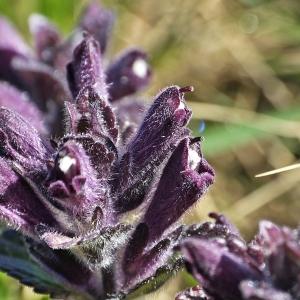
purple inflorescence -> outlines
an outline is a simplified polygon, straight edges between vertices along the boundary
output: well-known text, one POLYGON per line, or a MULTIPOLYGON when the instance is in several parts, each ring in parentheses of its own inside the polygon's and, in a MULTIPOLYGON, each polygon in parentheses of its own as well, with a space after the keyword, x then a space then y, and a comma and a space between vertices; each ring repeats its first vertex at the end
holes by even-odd
POLYGON ((173 251, 190 229, 177 224, 181 217, 207 190, 214 180, 214 172, 202 155, 199 138, 193 138, 187 127, 191 114, 183 96, 193 88, 173 86, 164 89, 155 98, 147 112, 143 103, 136 101, 131 95, 148 85, 151 75, 146 54, 138 49, 129 49, 106 67, 103 57, 114 18, 113 14, 92 2, 84 11, 79 24, 71 37, 63 39, 57 28, 43 16, 33 15, 30 19, 30 29, 34 38, 34 51, 28 47, 11 24, 3 17, 0 22, 0 90, 0 218, 20 233, 5 232, 0 240, 0 253, 0 268, 41 292, 48 293, 56 297, 77 297, 81 299, 121 299, 132 293, 143 294, 153 290, 165 280, 167 274, 172 274, 183 261, 173 251), (33 267, 25 269, 24 260, 33 267), (50 134, 56 134, 54 139, 49 138, 50 134))
POLYGON ((181 242, 180 248, 183 254, 187 268, 199 282, 201 286, 196 289, 201 297, 193 298, 195 291, 189 290, 179 293, 176 299, 181 300, 195 299, 220 300, 285 300, 300 299, 300 233, 298 229, 293 230, 287 227, 280 227, 268 221, 261 221, 259 225, 259 232, 250 243, 246 243, 239 233, 222 215, 212 214, 216 221, 215 223, 207 223, 200 226, 202 230, 181 242), (210 228, 215 234, 209 234, 205 227, 210 228))

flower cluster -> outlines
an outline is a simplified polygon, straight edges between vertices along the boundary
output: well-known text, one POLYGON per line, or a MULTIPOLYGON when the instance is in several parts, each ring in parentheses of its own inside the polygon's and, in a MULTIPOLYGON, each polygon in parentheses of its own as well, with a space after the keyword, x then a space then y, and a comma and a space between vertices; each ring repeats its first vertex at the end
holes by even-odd
POLYGON ((215 224, 210 222, 203 224, 199 227, 198 236, 194 236, 185 240, 180 247, 186 261, 187 268, 199 282, 201 285, 183 292, 177 295, 177 300, 199 299, 208 300, 291 300, 300 298, 300 231, 291 229, 287 227, 280 227, 268 221, 261 221, 259 225, 259 233, 248 245, 242 238, 239 233, 222 215, 211 214, 216 220, 215 224))
POLYGON ((0 18, 0 79, 7 81, 0 84, 0 218, 20 232, 5 231, 0 238, 0 268, 41 292, 48 293, 56 297, 70 297, 78 299, 120 299, 130 294, 146 293, 153 290, 171 274, 181 262, 172 251, 192 229, 178 225, 178 220, 206 191, 213 181, 214 173, 202 155, 199 138, 193 138, 186 126, 191 116, 191 112, 185 103, 184 94, 191 91, 191 87, 171 86, 161 91, 147 111, 130 96, 148 84, 151 75, 145 54, 137 49, 127 50, 106 67, 103 57, 113 19, 113 14, 92 2, 82 15, 81 20, 73 35, 64 41, 57 29, 44 17, 35 15, 30 18, 30 27, 35 43, 35 52, 28 48, 14 28, 5 18, 0 18), (49 140, 49 133, 59 137, 49 140))
MULTIPOLYGON (((10 22, 4 17, 0 17, 0 80, 6 81, 0 83, 0 105, 8 107, 30 120, 39 132, 44 133, 46 129, 52 134, 62 135, 64 126, 63 119, 63 110, 65 101, 69 101, 73 98, 75 99, 78 92, 78 86, 74 86, 73 79, 67 81, 67 77, 72 76, 72 72, 69 72, 67 66, 72 59, 73 51, 83 39, 83 35, 88 33, 93 36, 99 45, 102 57, 105 53, 114 19, 113 13, 101 7, 95 2, 91 2, 82 14, 80 22, 68 38, 64 39, 54 24, 50 23, 44 16, 36 14, 31 15, 29 19, 29 27, 33 37, 35 49, 31 49, 25 42, 10 22), (28 98, 34 101, 23 105, 23 101, 28 102, 28 98), (25 95, 19 91, 26 91, 29 95, 25 95), (14 87, 8 85, 9 81, 14 87)), ((105 97, 112 103, 133 94, 149 84, 151 73, 147 60, 147 55, 139 49, 132 48, 120 53, 111 63, 102 62, 102 72, 106 74, 102 80, 107 86, 103 87, 102 93, 106 88, 105 97)), ((116 106, 118 110, 124 107, 130 111, 126 102, 116 106)), ((137 103, 133 109, 139 108, 137 103)), ((127 115, 122 124, 126 121, 127 115)))

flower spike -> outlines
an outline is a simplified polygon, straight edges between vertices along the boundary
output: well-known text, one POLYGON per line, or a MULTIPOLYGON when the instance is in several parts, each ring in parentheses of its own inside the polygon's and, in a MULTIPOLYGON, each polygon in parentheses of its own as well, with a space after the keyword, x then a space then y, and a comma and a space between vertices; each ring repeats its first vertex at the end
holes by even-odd
POLYGON ((43 16, 32 15, 29 22, 35 45, 35 51, 31 51, 8 22, 0 18, 0 77, 18 86, 0 82, 0 220, 17 231, 5 230, 0 236, 0 269, 40 292, 47 293, 54 298, 88 300, 123 299, 145 294, 155 290, 183 266, 183 258, 176 252, 183 238, 191 235, 224 236, 225 220, 219 217, 215 231, 208 226, 184 226, 179 222, 183 214, 191 208, 213 182, 214 172, 204 158, 200 148, 201 139, 192 137, 187 125, 192 114, 184 99, 184 94, 193 91, 191 87, 170 86, 161 91, 146 111, 146 102, 135 98, 133 94, 140 91, 150 83, 151 72, 146 52, 136 49, 125 50, 110 63, 104 64, 104 56, 113 20, 113 14, 92 1, 87 7, 72 35, 65 40, 54 25, 43 16))

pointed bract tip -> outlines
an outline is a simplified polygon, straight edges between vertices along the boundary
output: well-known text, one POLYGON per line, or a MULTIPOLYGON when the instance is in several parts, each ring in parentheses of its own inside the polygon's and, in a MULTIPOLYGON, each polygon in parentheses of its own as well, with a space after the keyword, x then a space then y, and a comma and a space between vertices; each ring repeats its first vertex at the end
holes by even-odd
POLYGON ((181 93, 185 93, 194 92, 194 87, 192 86, 186 86, 179 89, 180 94, 181 93))

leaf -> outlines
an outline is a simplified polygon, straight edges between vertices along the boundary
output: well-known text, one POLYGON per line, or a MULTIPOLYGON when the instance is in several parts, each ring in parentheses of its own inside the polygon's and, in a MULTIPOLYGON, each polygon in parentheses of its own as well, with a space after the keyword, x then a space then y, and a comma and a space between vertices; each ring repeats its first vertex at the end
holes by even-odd
MULTIPOLYGON (((266 127, 270 128, 271 124, 267 121, 265 122, 263 121, 258 123, 252 124, 251 122, 247 122, 239 124, 220 124, 214 126, 210 126, 204 131, 203 135, 205 139, 202 145, 203 150, 206 156, 207 157, 211 157, 241 146, 246 144, 255 139, 270 138, 274 135, 266 131, 266 127)), ((278 118, 284 120, 292 120, 296 121, 299 120, 300 112, 300 106, 294 106, 286 110, 276 111, 272 111, 266 114, 267 115, 278 118)), ((193 134, 197 136, 200 132, 197 132, 199 120, 194 119, 191 123, 190 127, 193 129, 193 134)))
POLYGON ((140 284, 132 291, 130 293, 127 297, 127 299, 133 299, 153 292, 158 289, 168 280, 173 276, 175 276, 178 271, 183 267, 183 261, 182 257, 175 254, 170 260, 167 264, 158 269, 155 275, 147 279, 140 284))
POLYGON ((0 269, 8 274, 13 277, 17 279, 22 283, 31 287, 33 287, 34 291, 40 293, 45 293, 53 295, 64 295, 67 293, 64 289, 53 277, 49 276, 46 272, 41 269, 41 267, 30 258, 27 252, 26 246, 21 236, 16 232, 12 230, 5 230, 0 237, 0 269))

